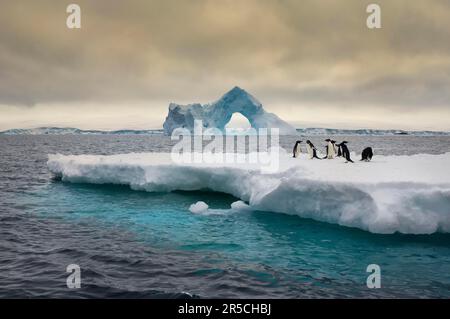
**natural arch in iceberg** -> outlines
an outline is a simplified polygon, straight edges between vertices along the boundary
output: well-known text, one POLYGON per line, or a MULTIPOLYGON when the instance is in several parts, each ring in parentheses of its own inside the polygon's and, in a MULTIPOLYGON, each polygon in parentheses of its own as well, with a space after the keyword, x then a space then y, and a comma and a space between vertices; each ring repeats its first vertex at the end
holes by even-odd
POLYGON ((163 125, 165 134, 171 135, 173 130, 177 128, 187 128, 193 132, 195 120, 201 120, 204 128, 217 128, 223 131, 234 113, 239 113, 247 118, 252 128, 258 129, 263 128, 278 128, 281 135, 296 135, 296 129, 276 115, 265 111, 261 103, 243 89, 235 87, 216 102, 204 105, 199 104, 179 105, 172 102, 169 106, 169 113, 163 125))

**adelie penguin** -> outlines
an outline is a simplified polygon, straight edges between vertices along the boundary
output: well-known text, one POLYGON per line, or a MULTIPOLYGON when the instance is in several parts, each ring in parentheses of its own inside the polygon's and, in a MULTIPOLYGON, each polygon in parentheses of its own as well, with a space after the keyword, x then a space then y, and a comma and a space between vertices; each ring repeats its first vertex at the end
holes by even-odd
MULTIPOLYGON (((337 157, 341 157, 343 156, 342 153, 341 144, 334 144, 336 145, 337 149, 337 157)), ((335 143, 335 141, 333 142, 335 143)))
POLYGON ((341 156, 340 154, 339 156, 340 148, 338 147, 338 143, 337 145, 335 140, 331 140, 331 142, 333 146, 336 158, 337 157, 341 156))
POLYGON ((371 161, 371 160, 373 156, 373 151, 371 147, 366 147, 362 152, 362 156, 361 161, 365 161, 367 162, 371 161))
POLYGON ((330 159, 334 159, 335 155, 336 157, 336 152, 334 144, 331 142, 334 142, 330 139, 329 139, 324 140, 328 143, 326 147, 326 154, 327 154, 324 158, 330 159))
POLYGON ((301 152, 301 150, 300 145, 302 141, 298 140, 298 142, 297 140, 293 149, 293 158, 297 158, 301 152))
POLYGON ((307 140, 306 142, 306 146, 308 154, 310 159, 317 158, 315 159, 320 159, 317 155, 317 150, 315 146, 314 146, 310 140, 307 140))
POLYGON ((339 147, 342 151, 342 156, 346 159, 346 163, 349 162, 354 163, 351 159, 349 150, 347 146, 345 145, 349 142, 346 141, 343 141, 338 145, 339 147))

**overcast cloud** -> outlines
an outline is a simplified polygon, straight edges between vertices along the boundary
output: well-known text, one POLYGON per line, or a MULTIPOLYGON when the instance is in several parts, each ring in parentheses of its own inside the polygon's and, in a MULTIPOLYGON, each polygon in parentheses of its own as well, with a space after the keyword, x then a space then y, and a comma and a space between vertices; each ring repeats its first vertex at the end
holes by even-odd
POLYGON ((260 99, 268 109, 298 126, 365 127, 450 130, 450 0, 387 0, 383 1, 345 0, 135 0, 124 1, 104 0, 70 1, 48 0, 0 0, 0 129, 49 125, 68 125, 93 128, 155 127, 161 127, 169 102, 207 102, 216 99, 237 84, 260 99), (366 28, 366 6, 373 1, 381 5, 383 29, 371 30, 366 28), (71 2, 79 4, 82 10, 82 30, 66 29, 66 6, 71 2))

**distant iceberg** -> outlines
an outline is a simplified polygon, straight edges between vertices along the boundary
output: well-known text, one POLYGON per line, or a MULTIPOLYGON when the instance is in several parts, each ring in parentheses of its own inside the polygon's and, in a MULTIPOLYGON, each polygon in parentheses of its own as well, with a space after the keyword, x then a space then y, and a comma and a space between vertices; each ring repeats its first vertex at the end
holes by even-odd
MULTIPOLYGON (((48 165, 49 170, 64 181, 77 183, 114 184, 129 185, 132 189, 153 192, 166 192, 178 190, 190 191, 207 189, 230 194, 249 204, 250 209, 288 214, 351 227, 355 227, 375 233, 387 234, 397 232, 409 234, 429 234, 437 232, 450 233, 450 153, 438 155, 388 156, 376 156, 371 163, 360 162, 345 164, 343 160, 310 160, 302 155, 301 158, 292 158, 287 154, 280 156, 279 168, 275 173, 264 174, 256 164, 175 164, 168 153, 146 153, 104 156, 84 155, 75 156, 49 155, 48 165)), ((204 204, 190 207, 196 212, 209 210, 204 204)))
POLYGON ((283 135, 296 135, 297 133, 294 127, 281 119, 275 114, 266 112, 261 103, 243 89, 235 87, 216 102, 204 105, 199 104, 179 105, 172 102, 169 106, 169 113, 163 125, 164 131, 166 135, 171 135, 174 129, 179 128, 185 128, 191 131, 194 131, 194 121, 201 120, 203 124, 203 128, 216 128, 223 131, 230 120, 233 114, 237 112, 247 118, 254 129, 266 128, 268 129, 275 128, 279 129, 279 133, 283 135))

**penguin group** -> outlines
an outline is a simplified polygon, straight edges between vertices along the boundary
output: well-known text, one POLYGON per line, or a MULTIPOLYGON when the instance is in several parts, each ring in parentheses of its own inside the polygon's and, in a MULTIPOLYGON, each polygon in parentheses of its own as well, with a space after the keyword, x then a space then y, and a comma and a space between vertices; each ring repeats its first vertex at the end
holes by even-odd
MULTIPOLYGON (((307 140, 306 142, 306 146, 308 155, 311 159, 316 158, 316 159, 320 159, 317 154, 317 150, 316 148, 310 140, 307 140)), ((301 152, 301 149, 300 144, 303 142, 299 140, 295 143, 293 150, 293 158, 298 158, 301 152)))
MULTIPOLYGON (((351 158, 350 152, 347 146, 348 142, 343 140, 341 143, 337 144, 335 140, 326 139, 327 144, 325 148, 326 155, 321 158, 316 154, 318 153, 317 149, 311 141, 309 140, 306 141, 306 147, 308 155, 310 159, 333 159, 337 157, 342 157, 347 161, 344 163, 355 163, 351 158)), ((361 157, 361 161, 370 162, 373 156, 373 149, 370 147, 366 147, 362 152, 361 157)), ((294 146, 293 151, 293 158, 298 158, 301 152, 300 144, 303 142, 301 140, 297 140, 294 146)))

